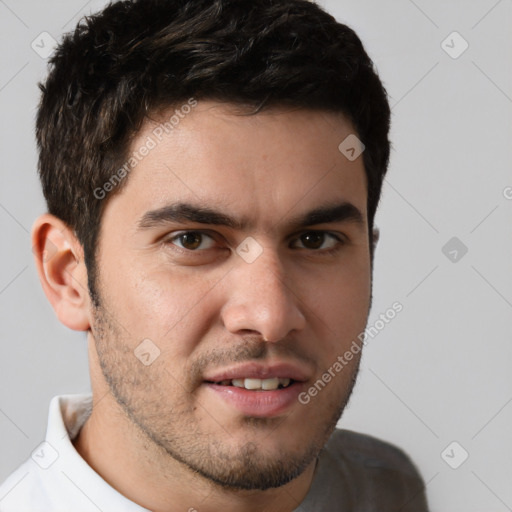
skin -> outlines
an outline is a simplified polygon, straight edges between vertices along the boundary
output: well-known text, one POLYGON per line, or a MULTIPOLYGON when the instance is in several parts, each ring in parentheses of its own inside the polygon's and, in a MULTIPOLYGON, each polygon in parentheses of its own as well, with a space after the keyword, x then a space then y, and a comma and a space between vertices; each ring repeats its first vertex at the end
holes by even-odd
MULTIPOLYGON (((107 482, 131 500, 153 511, 294 511, 310 489, 319 452, 334 428, 351 393, 359 364, 360 353, 306 406, 296 401, 284 413, 271 417, 249 417, 227 403, 203 383, 204 375, 244 362, 291 362, 308 371, 307 390, 349 347, 366 325, 371 299, 371 267, 366 205, 366 183, 362 156, 351 162, 338 151, 338 145, 355 130, 342 115, 317 111, 272 109, 253 116, 237 116, 232 106, 203 101, 132 170, 125 187, 109 197, 102 217, 97 258, 100 307, 95 308, 89 298, 82 246, 63 222, 47 213, 39 218, 33 228, 33 243, 38 252, 37 264, 42 285, 61 322, 73 329, 87 331, 94 410, 74 443, 80 454, 107 482), (144 213, 177 202, 200 204, 248 222, 243 229, 192 222, 167 222, 144 230, 137 227, 144 213), (349 202, 361 213, 361 223, 350 219, 306 226, 290 223, 313 209, 343 202, 349 202), (135 348, 148 338, 161 352, 148 367, 133 355, 135 348), (255 239, 263 251, 253 263, 247 263, 235 250, 249 236, 255 239), (177 234, 195 229, 208 234, 203 238, 177 238, 177 234), (326 233, 313 238, 301 236, 314 230, 326 233), (51 258, 42 258, 44 251, 51 251, 51 258)), ((157 125, 155 120, 146 122, 133 141, 132 150, 139 148, 157 125)))

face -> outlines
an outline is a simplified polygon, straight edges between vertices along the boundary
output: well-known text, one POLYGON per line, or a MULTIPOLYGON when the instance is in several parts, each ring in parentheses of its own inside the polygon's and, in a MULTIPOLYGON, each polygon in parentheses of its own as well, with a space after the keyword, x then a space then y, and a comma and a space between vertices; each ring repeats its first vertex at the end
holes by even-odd
MULTIPOLYGON (((108 201, 103 214, 97 257, 100 306, 93 311, 92 334, 104 378, 128 419, 169 458, 228 489, 264 489, 281 486, 302 473, 313 462, 332 431, 350 395, 359 362, 358 354, 338 372, 332 368, 366 326, 371 292, 371 272, 366 203, 366 183, 362 157, 350 162, 337 147, 354 129, 342 116, 314 111, 271 110, 252 116, 240 116, 221 104, 202 102, 149 152, 130 173, 126 186, 108 201)), ((157 122, 148 122, 132 143, 133 152, 159 133, 157 122)))

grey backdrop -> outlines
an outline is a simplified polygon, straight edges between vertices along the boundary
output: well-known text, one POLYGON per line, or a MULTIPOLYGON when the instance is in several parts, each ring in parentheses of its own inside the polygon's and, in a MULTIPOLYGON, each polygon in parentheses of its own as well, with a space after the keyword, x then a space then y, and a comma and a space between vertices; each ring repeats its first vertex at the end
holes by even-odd
MULTIPOLYGON (((415 460, 425 480, 432 510, 445 512, 512 511, 512 386, 511 371, 512 275, 510 271, 512 190, 512 72, 512 0, 449 1, 437 0, 324 0, 319 3, 358 32, 378 69, 390 95, 393 112, 393 156, 377 221, 382 233, 376 256, 373 309, 370 325, 396 301, 403 303, 403 311, 367 343, 358 385, 340 425, 377 436, 402 446, 415 460)), ((1 239, 0 296, 0 481, 28 456, 44 437, 49 401, 53 395, 89 391, 85 335, 60 326, 42 291, 33 265, 29 233, 32 223, 45 208, 36 173, 36 153, 33 128, 38 92, 36 84, 45 74, 47 53, 51 50, 51 39, 72 28, 82 15, 98 9, 105 1, 28 1, 0 0, 2 65, 0 69, 1 157, 0 217, 1 239)))

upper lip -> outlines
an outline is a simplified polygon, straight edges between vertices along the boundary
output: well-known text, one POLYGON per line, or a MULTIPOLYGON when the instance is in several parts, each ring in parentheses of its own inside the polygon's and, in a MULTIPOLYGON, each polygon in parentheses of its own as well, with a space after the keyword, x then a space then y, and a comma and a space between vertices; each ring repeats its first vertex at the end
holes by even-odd
POLYGON ((289 378, 296 381, 306 381, 308 378, 308 373, 303 369, 297 365, 283 362, 265 365, 260 363, 251 362, 236 366, 205 376, 203 380, 213 382, 220 382, 224 380, 251 378, 265 379, 274 377, 283 378, 289 378))

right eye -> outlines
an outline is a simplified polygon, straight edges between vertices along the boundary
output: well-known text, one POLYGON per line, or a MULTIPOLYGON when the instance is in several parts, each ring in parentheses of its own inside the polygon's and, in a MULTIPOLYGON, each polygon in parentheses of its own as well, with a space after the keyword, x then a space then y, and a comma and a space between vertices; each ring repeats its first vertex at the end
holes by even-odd
POLYGON ((213 248, 215 241, 212 237, 205 233, 200 231, 182 231, 175 235, 166 239, 166 243, 170 243, 188 251, 193 251, 204 250, 213 248))

